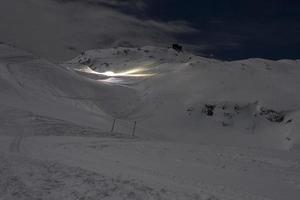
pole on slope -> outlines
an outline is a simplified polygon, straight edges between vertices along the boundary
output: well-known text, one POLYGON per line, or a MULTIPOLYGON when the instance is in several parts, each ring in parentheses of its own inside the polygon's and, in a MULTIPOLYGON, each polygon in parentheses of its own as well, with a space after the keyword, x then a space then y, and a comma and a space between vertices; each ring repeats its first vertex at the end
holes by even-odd
POLYGON ((114 118, 111 130, 110 132, 113 132, 115 127, 116 119, 114 118))
POLYGON ((134 121, 134 123, 132 133, 132 137, 134 137, 135 136, 136 124, 138 122, 134 121))

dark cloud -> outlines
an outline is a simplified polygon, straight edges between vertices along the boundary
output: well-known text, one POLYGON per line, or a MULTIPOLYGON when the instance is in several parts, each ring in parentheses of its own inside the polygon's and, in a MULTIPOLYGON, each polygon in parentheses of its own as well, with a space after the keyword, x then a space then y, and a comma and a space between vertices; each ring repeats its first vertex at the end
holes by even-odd
POLYGON ((50 57, 59 57, 63 59, 72 56, 79 51, 91 48, 105 48, 118 45, 136 46, 147 45, 168 45, 174 42, 182 43, 187 48, 201 54, 211 55, 223 59, 236 59, 252 57, 258 57, 278 59, 283 58, 299 58, 300 46, 300 2, 289 0, 193 0, 186 1, 178 0, 29 0, 25 1, 13 0, 3 0, 0 9, 0 32, 1 40, 10 41, 25 48, 31 49, 44 55, 50 55, 50 57), (61 50, 67 46, 67 50, 61 50))
POLYGON ((16 0, 2 0, 0 8, 0 41, 12 44, 41 56, 48 58, 55 61, 60 60, 67 60, 77 55, 82 51, 97 48, 108 48, 120 45, 133 46, 143 46, 147 45, 166 46, 175 41, 174 35, 196 32, 196 30, 183 21, 170 21, 164 22, 151 19, 140 18, 132 14, 128 11, 124 12, 119 9, 132 9, 136 10, 143 9, 143 1, 132 1, 134 4, 128 2, 103 0, 70 0, 26 0, 22 1, 16 0))
POLYGON ((146 7, 146 2, 143 0, 52 0, 60 3, 72 3, 77 2, 75 3, 80 3, 93 6, 106 6, 112 8, 117 9, 124 12, 128 13, 134 13, 138 14, 139 12, 144 10, 146 7))
MULTIPOLYGON (((198 31, 194 32, 174 33, 171 34, 180 42, 196 46, 199 45, 201 53, 212 54, 219 58, 226 59, 235 59, 253 57, 260 57, 276 59, 285 58, 299 58, 298 52, 300 52, 300 40, 298 36, 300 33, 300 2, 291 0, 222 0, 191 0, 187 1, 171 0, 165 0, 123 1, 110 1, 114 8, 118 10, 145 20, 153 20, 166 23, 179 21, 198 31), (140 3, 143 7, 137 7, 136 3, 140 3)), ((108 1, 97 0, 103 4, 108 1)))
POLYGON ((169 36, 176 39, 187 46, 192 46, 192 49, 198 49, 200 53, 213 54, 218 58, 227 59, 235 59, 253 57, 260 57, 276 59, 285 58, 298 58, 298 52, 300 52, 300 41, 298 38, 300 31, 300 2, 291 0, 222 0, 190 0, 188 1, 176 0, 85 0, 57 0, 55 1, 66 2, 74 1, 94 5, 110 7, 118 11, 145 21, 151 21, 152 25, 159 22, 165 25, 160 25, 165 31, 170 29, 169 36), (184 30, 180 26, 175 29, 174 26, 176 23, 183 26, 186 31, 174 31, 177 30, 184 30))

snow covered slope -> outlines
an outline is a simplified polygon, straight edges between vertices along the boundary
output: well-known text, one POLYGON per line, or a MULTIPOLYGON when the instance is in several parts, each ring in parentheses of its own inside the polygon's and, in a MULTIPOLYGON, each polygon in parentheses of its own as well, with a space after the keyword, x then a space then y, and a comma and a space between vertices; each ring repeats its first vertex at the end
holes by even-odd
POLYGON ((97 72, 111 76, 106 79, 99 76, 89 78, 114 85, 123 85, 137 90, 142 99, 143 105, 133 118, 138 121, 138 133, 144 136, 152 136, 189 143, 207 143, 235 145, 258 146, 285 149, 296 147, 299 143, 299 137, 297 133, 299 121, 300 96, 299 92, 300 84, 300 61, 283 60, 275 61, 259 59, 252 59, 228 62, 198 57, 185 52, 177 52, 172 49, 149 47, 142 48, 116 48, 104 50, 93 50, 85 52, 74 59, 64 64, 67 68, 72 68, 78 71, 89 69, 86 74, 93 74, 97 72), (116 74, 108 74, 112 72, 116 74))
POLYGON ((37 199, 118 199, 135 200, 139 199, 218 200, 298 200, 300 194, 299 125, 300 116, 299 105, 300 72, 299 61, 282 60, 276 61, 256 59, 228 62, 198 57, 185 52, 177 52, 172 49, 152 47, 136 48, 119 48, 87 51, 70 61, 58 65, 8 45, 0 45, 0 199, 14 200, 37 199), (135 120, 137 124, 134 138, 130 136, 135 120), (110 133, 114 119, 116 119, 114 130, 110 133))
POLYGON ((54 64, 48 61, 10 46, 0 45, 0 52, 1 63, 0 82, 2 112, 9 112, 8 110, 19 109, 18 112, 30 112, 40 116, 45 116, 99 129, 104 132, 110 130, 113 119, 117 119, 116 132, 130 133, 133 121, 137 121, 136 133, 140 137, 153 138, 197 144, 215 144, 245 146, 257 146, 284 149, 296 148, 299 144, 299 109, 300 95, 298 91, 300 87, 300 62, 288 60, 273 61, 258 59, 253 59, 230 62, 226 62, 195 56, 185 52, 177 52, 172 49, 152 47, 136 48, 118 48, 88 51, 71 60, 60 65, 54 64))
POLYGON ((1 84, 0 86, 1 96, 0 100, 1 108, 1 112, 9 114, 6 119, 10 122, 28 115, 46 116, 51 118, 65 120, 77 124, 97 128, 103 131, 109 130, 112 118, 110 113, 115 113, 119 116, 127 115, 135 110, 135 106, 139 104, 139 97, 133 89, 125 88, 121 86, 109 86, 105 84, 80 77, 74 71, 69 71, 62 67, 51 63, 46 60, 36 57, 31 54, 18 50, 13 47, 4 45, 0 45, 0 80, 1 84), (10 112, 16 113, 11 116, 10 112))

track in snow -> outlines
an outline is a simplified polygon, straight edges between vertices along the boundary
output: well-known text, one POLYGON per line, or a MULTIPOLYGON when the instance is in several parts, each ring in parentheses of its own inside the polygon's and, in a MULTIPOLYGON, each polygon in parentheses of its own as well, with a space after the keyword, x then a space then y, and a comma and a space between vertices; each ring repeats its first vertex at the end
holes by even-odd
POLYGON ((12 153, 20 153, 21 141, 22 143, 23 136, 21 135, 17 135, 16 138, 15 136, 9 146, 9 151, 12 153))

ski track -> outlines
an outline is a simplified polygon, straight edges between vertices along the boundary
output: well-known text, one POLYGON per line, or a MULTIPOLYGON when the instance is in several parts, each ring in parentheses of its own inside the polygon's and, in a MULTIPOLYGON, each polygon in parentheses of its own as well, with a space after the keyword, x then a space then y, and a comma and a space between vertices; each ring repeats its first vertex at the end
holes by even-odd
POLYGON ((48 199, 54 200, 95 199, 108 199, 112 200, 119 199, 127 199, 131 200, 146 199, 160 199, 164 200, 171 199, 199 199, 200 196, 188 194, 182 194, 167 190, 163 188, 159 189, 150 187, 141 182, 134 180, 125 180, 118 178, 113 178, 99 174, 76 167, 69 167, 56 162, 44 161, 28 158, 18 156, 0 155, 0 173, 1 177, 0 182, 0 200, 23 200, 48 199))
MULTIPOLYGON (((216 199, 252 199, 265 200, 270 199, 279 200, 283 197, 276 198, 276 195, 284 194, 289 192, 291 196, 285 196, 289 199, 295 199, 293 197, 297 191, 292 189, 292 185, 298 185, 298 193, 299 195, 299 163, 291 162, 291 165, 282 166, 279 158, 275 163, 276 159, 254 154, 254 150, 247 153, 243 152, 238 154, 230 149, 216 149, 210 146, 204 146, 200 148, 180 148, 194 155, 198 155, 198 158, 190 155, 184 158, 187 152, 182 152, 182 156, 178 157, 178 148, 175 144, 169 143, 157 145, 151 141, 145 141, 137 139, 97 138, 90 137, 86 138, 79 137, 41 136, 35 136, 27 137, 24 141, 19 134, 11 140, 8 151, 14 154, 19 153, 25 155, 24 159, 32 159, 44 162, 59 163, 66 166, 79 167, 84 170, 91 171, 108 177, 117 178, 124 180, 129 180, 142 181, 151 188, 161 188, 189 194, 193 194, 191 198, 187 196, 183 199, 192 199, 203 196, 212 197, 216 199), (242 176, 249 177, 248 173, 257 176, 264 171, 268 173, 273 172, 279 174, 275 180, 284 181, 291 186, 282 188, 286 191, 274 193, 270 196, 270 190, 264 194, 263 190, 255 192, 252 188, 247 192, 244 187, 240 187, 234 179, 235 175, 242 173, 242 176), (223 174, 232 173, 233 177, 233 184, 220 183, 220 171, 223 174), (216 173, 206 177, 200 174, 197 175, 197 170, 204 171, 204 173, 216 173), (186 163, 187 168, 179 171, 173 170, 181 167, 182 163, 186 163), (148 166, 151 161, 159 163, 159 159, 161 163, 159 167, 156 165, 148 166), (137 156, 144 156, 145 159, 138 157, 141 161, 134 162, 137 156), (220 157, 220 160, 209 159, 210 156, 220 157), (192 172, 196 178, 191 177, 188 169, 192 172), (22 149, 19 149, 22 141, 22 149), (251 159, 257 159, 252 163, 251 159), (165 168, 171 167, 169 171, 165 168), (248 165, 246 168, 244 161, 248 165), (260 159, 262 163, 258 164, 260 159), (141 163, 145 160, 145 164, 141 163), (210 179, 215 176, 216 178, 210 179)), ((266 190, 272 186, 265 186, 266 190)), ((272 179, 269 175, 266 178, 272 179)), ((280 184, 277 186, 282 186, 285 184, 280 184)))
POLYGON ((20 153, 20 148, 23 137, 22 135, 19 135, 15 137, 14 138, 10 144, 9 147, 9 152, 14 153, 20 153))
MULTIPOLYGON (((0 175, 1 179, 0 184, 0 199, 2 200, 31 199, 39 198, 46 199, 78 199, 96 199, 100 198, 115 199, 171 199, 190 199, 215 198, 215 196, 204 193, 200 194, 194 193, 187 193, 186 191, 168 190, 170 188, 145 185, 144 180, 124 178, 124 175, 120 174, 116 177, 101 175, 90 168, 83 165, 70 165, 70 162, 62 161, 73 155, 63 155, 67 157, 62 157, 62 153, 55 152, 47 152, 47 154, 37 156, 32 152, 36 153, 30 140, 35 140, 36 136, 28 137, 29 146, 25 145, 21 150, 22 134, 15 137, 11 137, 11 142, 8 146, 7 152, 0 152, 0 175), (78 192, 77 182, 83 182, 78 192), (56 190, 61 186, 65 189, 61 192, 56 190), (103 187, 103 183, 105 187, 100 190, 96 188, 103 187), (43 180, 38 176, 45 176, 43 180), (57 156, 51 157, 52 153, 57 156), (62 175, 57 177, 57 173, 62 175), (32 179, 36 179, 38 177, 38 181, 32 179), (99 177, 102 181, 98 181, 99 177), (36 190, 33 185, 38 188, 36 190), (28 172, 30 175, 28 178, 28 172)), ((0 137, 1 143, 6 141, 1 139, 4 137, 0 137)), ((49 137, 39 137, 43 140, 49 137)), ((104 158, 100 161, 106 161, 104 158)), ((39 153, 43 152, 43 148, 39 153)))

